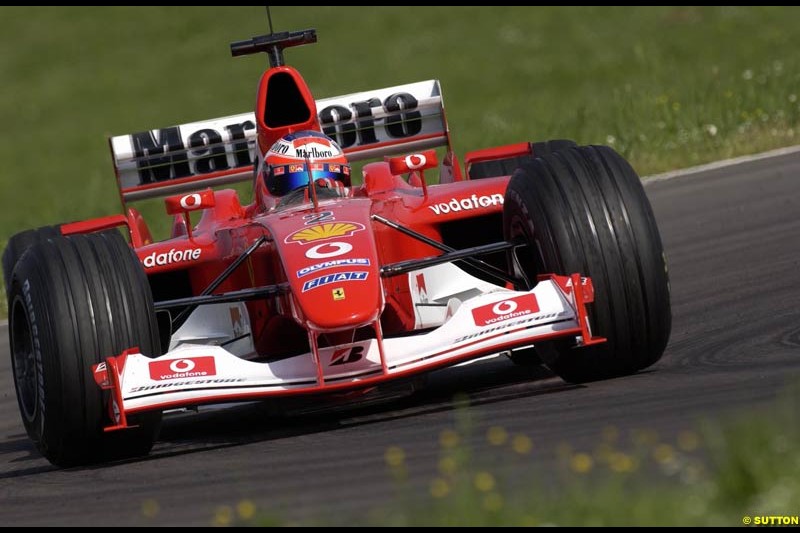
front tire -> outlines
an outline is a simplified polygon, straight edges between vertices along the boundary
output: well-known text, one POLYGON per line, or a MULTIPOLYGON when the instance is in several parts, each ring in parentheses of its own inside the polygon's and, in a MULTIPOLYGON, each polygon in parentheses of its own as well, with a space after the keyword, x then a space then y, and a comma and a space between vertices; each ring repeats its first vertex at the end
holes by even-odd
POLYGON ((576 348, 571 341, 559 340, 536 344, 537 353, 550 368, 567 382, 583 382, 630 374, 654 364, 662 355, 669 337, 671 322, 668 275, 661 241, 654 216, 638 175, 622 157, 609 147, 601 146, 570 147, 523 163, 510 179, 505 197, 503 223, 506 240, 520 239, 529 245, 517 251, 517 263, 529 280, 535 280, 538 274, 551 272, 566 275, 577 272, 592 278, 596 301, 588 308, 593 335, 607 337, 607 343, 576 348))
POLYGON ((55 465, 65 467, 143 455, 150 451, 160 426, 161 412, 149 413, 129 418, 129 423, 138 424, 135 428, 105 433, 102 429, 109 424, 108 393, 97 387, 92 374, 92 365, 137 345, 143 354, 156 356, 161 353, 152 299, 145 274, 137 258, 120 233, 110 231, 102 233, 48 238, 32 244, 13 269, 9 294, 9 326, 13 373, 21 415, 28 434, 42 454, 55 465))

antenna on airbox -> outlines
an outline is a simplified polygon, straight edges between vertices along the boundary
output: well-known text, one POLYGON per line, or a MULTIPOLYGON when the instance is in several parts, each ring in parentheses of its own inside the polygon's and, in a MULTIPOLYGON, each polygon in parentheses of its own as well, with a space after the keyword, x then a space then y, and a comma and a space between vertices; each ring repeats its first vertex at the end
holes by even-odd
POLYGON ((248 55, 260 52, 264 52, 268 54, 270 67, 273 68, 285 65, 283 54, 284 49, 290 47, 313 43, 317 42, 316 29, 311 29, 289 32, 280 32, 276 33, 273 31, 271 17, 269 8, 267 8, 270 30, 270 34, 260 36, 256 36, 246 40, 234 42, 230 45, 232 56, 237 56, 248 55))
POLYGON ((270 7, 265 5, 266 9, 268 18, 269 27, 271 36, 274 32, 271 17, 270 7))

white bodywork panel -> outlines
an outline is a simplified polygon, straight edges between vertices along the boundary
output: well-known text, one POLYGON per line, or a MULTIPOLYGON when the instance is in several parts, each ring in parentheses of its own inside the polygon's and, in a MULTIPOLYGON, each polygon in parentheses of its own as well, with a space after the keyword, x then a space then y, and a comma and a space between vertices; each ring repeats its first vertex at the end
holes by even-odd
MULTIPOLYGON (((303 389, 315 390, 338 384, 353 384, 366 379, 391 377, 448 364, 454 364, 534 342, 534 340, 567 334, 581 328, 570 280, 562 287, 554 280, 540 281, 533 290, 526 292, 510 290, 476 280, 456 267, 443 265, 408 274, 414 279, 421 274, 432 289, 426 294, 428 302, 449 302, 444 307, 415 306, 422 310, 417 316, 420 325, 439 326, 430 331, 411 336, 383 339, 382 346, 385 364, 381 360, 381 341, 374 339, 319 349, 322 383, 312 354, 308 353, 273 362, 255 362, 244 359, 226 347, 218 345, 221 339, 237 337, 230 317, 235 305, 217 305, 192 317, 174 336, 170 351, 155 360, 137 353, 130 354, 122 361, 118 381, 124 411, 174 407, 193 403, 226 402, 303 389), (468 282, 480 292, 473 296, 464 288, 468 282), (197 334, 205 326, 206 336, 197 334), (226 324, 213 324, 215 318, 226 324)), ((247 317, 243 304, 240 317, 247 317)))

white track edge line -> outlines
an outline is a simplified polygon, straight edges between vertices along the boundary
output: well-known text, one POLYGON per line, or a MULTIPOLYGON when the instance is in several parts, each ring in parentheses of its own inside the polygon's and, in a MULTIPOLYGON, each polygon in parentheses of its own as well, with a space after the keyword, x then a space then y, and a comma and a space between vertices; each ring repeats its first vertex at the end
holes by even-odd
POLYGON ((793 146, 776 149, 756 154, 742 156, 686 168, 649 176, 641 177, 644 184, 681 177, 718 169, 781 156, 788 155, 800 152, 800 145, 793 146))

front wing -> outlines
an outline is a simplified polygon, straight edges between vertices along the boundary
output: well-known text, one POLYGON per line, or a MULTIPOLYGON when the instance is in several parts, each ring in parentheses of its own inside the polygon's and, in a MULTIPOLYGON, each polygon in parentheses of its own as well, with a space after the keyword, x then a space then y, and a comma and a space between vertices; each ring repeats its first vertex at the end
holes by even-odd
POLYGON ((309 334, 312 352, 273 362, 256 362, 242 359, 219 346, 184 344, 155 359, 143 356, 134 347, 93 367, 94 377, 100 387, 111 391, 110 413, 114 422, 106 431, 128 428, 127 415, 140 412, 192 406, 200 404, 246 401, 270 397, 360 389, 410 375, 559 337, 573 337, 579 345, 595 344, 606 339, 591 336, 585 305, 594 301, 591 279, 574 274, 570 276, 545 275, 532 291, 524 292, 502 289, 447 306, 449 317, 436 329, 410 336, 383 339, 376 322, 377 338, 331 347, 317 348, 315 335, 309 334))

